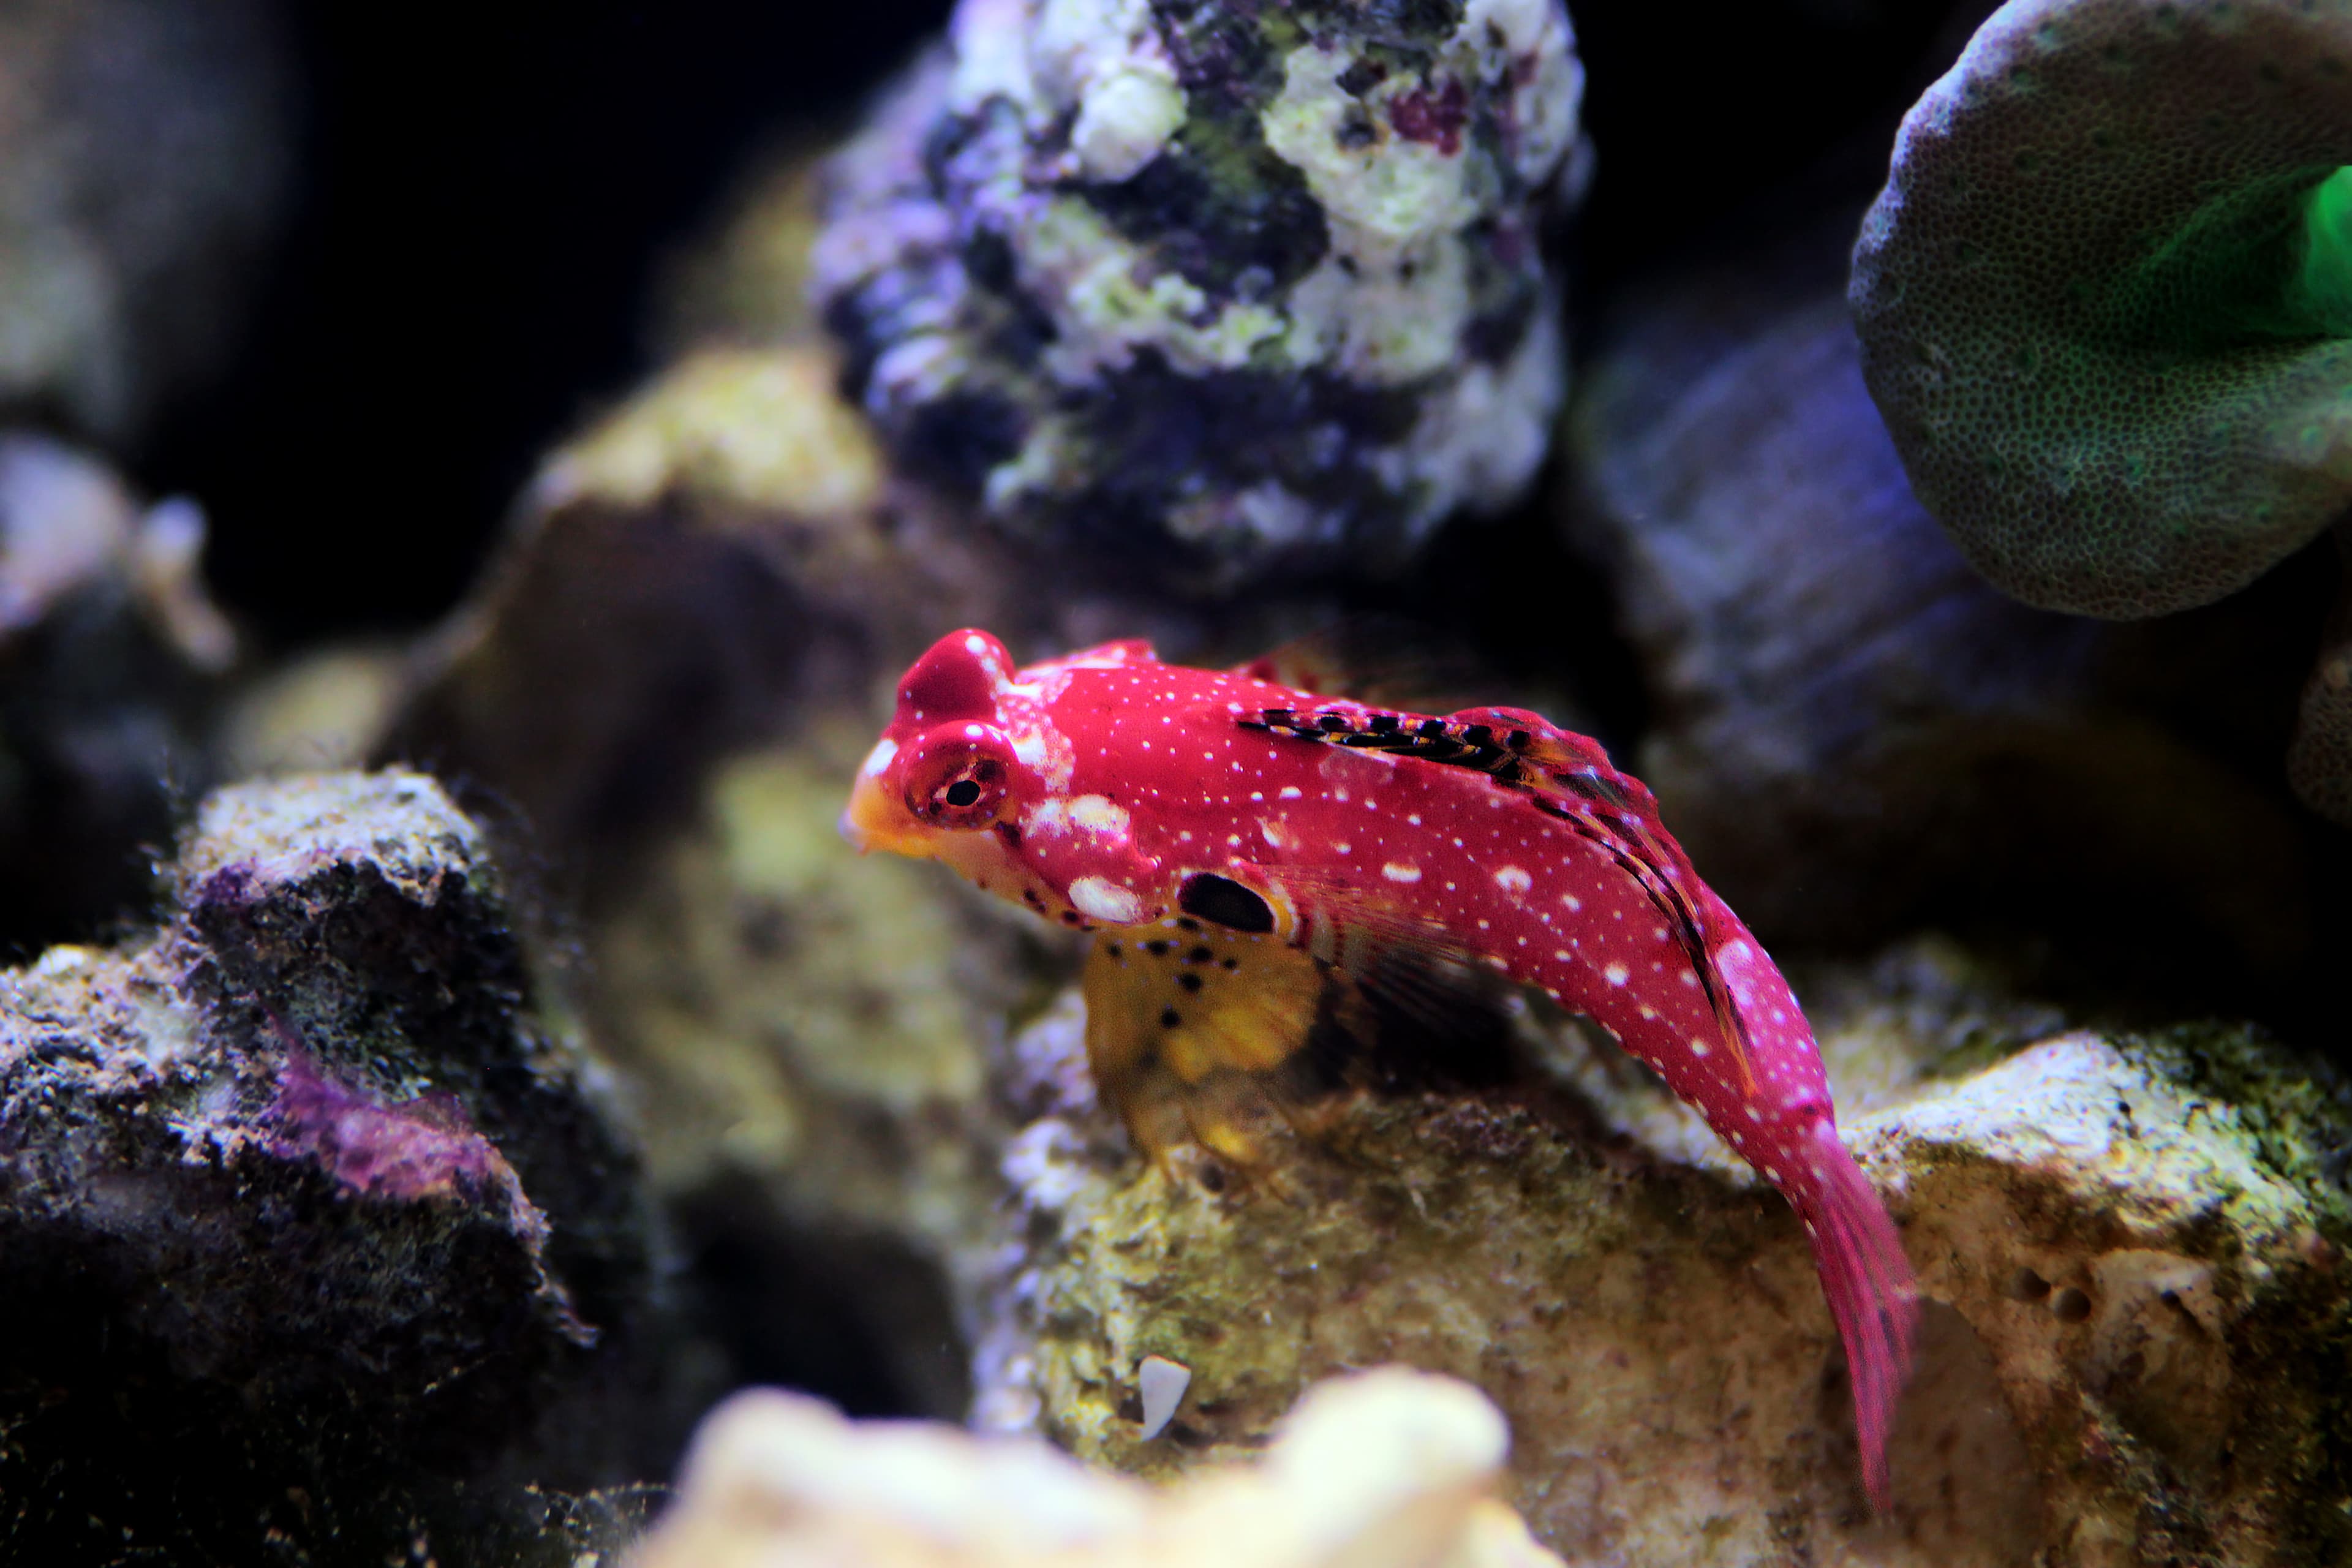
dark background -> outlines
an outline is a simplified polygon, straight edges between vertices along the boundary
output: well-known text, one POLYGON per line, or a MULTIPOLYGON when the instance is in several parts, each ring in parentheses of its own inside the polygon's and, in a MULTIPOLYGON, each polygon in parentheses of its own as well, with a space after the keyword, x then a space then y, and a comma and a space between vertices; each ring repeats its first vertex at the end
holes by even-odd
MULTIPOLYGON (((268 269, 231 377, 171 408, 133 467, 147 489, 195 494, 215 520, 210 570, 222 598, 278 649, 331 635, 419 626, 460 595, 540 452, 649 369, 644 330, 662 266, 714 221, 761 152, 791 130, 848 121, 864 93, 945 21, 949 0, 866 0, 860 4, 585 1, 561 8, 443 3, 387 7, 289 2, 299 91, 298 185, 287 233, 268 269)), ((1589 324, 1609 295, 1704 235, 1735 246, 1785 207, 1775 193, 1830 164, 1846 180, 1874 184, 1900 112, 1952 53, 1940 6, 1881 0, 1772 0, 1668 5, 1650 0, 1587 0, 1573 10, 1588 74, 1587 126, 1599 149, 1599 176, 1574 237, 1579 325, 1589 324)))

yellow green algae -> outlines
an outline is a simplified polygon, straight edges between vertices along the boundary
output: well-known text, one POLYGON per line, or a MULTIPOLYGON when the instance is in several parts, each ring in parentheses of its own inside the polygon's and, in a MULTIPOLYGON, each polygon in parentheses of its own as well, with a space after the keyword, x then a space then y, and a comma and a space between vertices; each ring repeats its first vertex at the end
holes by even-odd
POLYGON ((864 423, 831 395, 838 367, 824 352, 804 347, 772 350, 709 348, 688 355, 634 397, 559 451, 538 481, 543 505, 591 500, 643 508, 668 493, 689 489, 719 501, 816 517, 856 510, 873 505, 882 486, 882 458, 864 423))
POLYGON ((777 348, 813 338, 818 330, 809 299, 810 248, 820 221, 819 146, 792 139, 760 158, 729 201, 714 231, 668 270, 656 314, 658 344, 669 353, 681 354, 700 347, 777 348))
MULTIPOLYGON (((715 1165, 766 1178, 789 1176, 811 1162, 811 1145, 857 1138, 861 1121, 973 1114, 981 1100, 980 1016, 964 986, 978 953, 964 947, 972 902, 926 868, 891 857, 856 857, 838 837, 841 784, 856 753, 841 744, 829 749, 757 751, 725 762, 709 779, 701 822, 647 867, 640 890, 592 935, 613 1054, 654 1096, 649 1147, 657 1185, 678 1189, 707 1179, 715 1165)), ((954 1155, 948 1143, 889 1152, 915 1181, 929 1160, 954 1155)))

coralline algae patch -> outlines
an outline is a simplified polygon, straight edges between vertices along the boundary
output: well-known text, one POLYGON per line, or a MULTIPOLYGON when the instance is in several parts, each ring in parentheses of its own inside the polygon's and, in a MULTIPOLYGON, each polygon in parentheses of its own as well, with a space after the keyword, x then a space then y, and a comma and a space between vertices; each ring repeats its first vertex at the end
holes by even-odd
POLYGON ((1578 184, 1581 75, 1567 16, 1555 0, 1441 0, 1412 6, 963 0, 946 48, 919 64, 833 166, 813 286, 828 325, 848 349, 848 383, 903 465, 978 499, 992 520, 1019 534, 1103 544, 1169 538, 1211 580, 1233 583, 1276 563, 1398 559, 1457 507, 1493 508, 1512 500, 1539 464, 1563 387, 1559 313, 1541 253, 1541 226, 1578 184))

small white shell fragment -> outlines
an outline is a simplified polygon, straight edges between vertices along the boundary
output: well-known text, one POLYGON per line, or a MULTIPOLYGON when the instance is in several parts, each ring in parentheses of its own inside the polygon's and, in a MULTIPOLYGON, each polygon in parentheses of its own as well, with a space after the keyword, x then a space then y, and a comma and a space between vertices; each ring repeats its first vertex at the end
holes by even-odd
POLYGON ((1192 1373, 1189 1367, 1155 1354, 1142 1359, 1137 1375, 1143 1410, 1140 1437, 1147 1442, 1157 1437, 1169 1425, 1189 1385, 1192 1373))

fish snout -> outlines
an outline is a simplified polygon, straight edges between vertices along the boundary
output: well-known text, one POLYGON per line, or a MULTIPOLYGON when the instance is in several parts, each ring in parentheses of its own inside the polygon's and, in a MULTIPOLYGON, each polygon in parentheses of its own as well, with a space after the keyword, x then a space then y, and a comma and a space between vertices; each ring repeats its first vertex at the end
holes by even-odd
POLYGON ((918 858, 932 858, 931 836, 886 788, 878 775, 862 771, 837 824, 840 836, 861 853, 881 850, 918 858))

